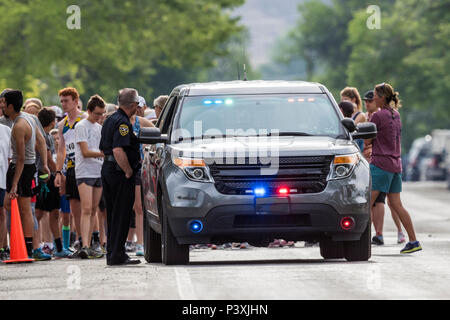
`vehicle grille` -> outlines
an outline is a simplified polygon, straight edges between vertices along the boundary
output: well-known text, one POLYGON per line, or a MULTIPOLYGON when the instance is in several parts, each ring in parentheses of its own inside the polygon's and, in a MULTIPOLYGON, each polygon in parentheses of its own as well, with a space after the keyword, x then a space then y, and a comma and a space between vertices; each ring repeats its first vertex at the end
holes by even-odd
POLYGON ((275 175, 262 175, 261 168, 269 168, 271 164, 261 164, 259 160, 257 164, 251 164, 246 157, 244 164, 226 164, 224 160, 222 165, 216 163, 209 165, 210 171, 218 191, 223 194, 229 194, 240 195, 249 194, 249 190, 259 187, 264 187, 267 191, 266 195, 274 195, 280 187, 294 189, 294 193, 317 193, 323 191, 327 184, 327 177, 329 173, 332 156, 315 156, 311 157, 287 157, 279 158, 278 171, 275 175))

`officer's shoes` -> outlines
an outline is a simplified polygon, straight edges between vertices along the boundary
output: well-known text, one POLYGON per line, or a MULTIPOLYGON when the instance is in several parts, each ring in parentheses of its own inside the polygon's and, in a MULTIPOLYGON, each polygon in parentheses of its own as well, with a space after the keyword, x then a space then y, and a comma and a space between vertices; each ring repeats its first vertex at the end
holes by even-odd
POLYGON ((129 258, 120 263, 112 262, 107 262, 107 266, 125 265, 136 265, 141 263, 141 261, 136 259, 137 260, 129 259, 129 258))

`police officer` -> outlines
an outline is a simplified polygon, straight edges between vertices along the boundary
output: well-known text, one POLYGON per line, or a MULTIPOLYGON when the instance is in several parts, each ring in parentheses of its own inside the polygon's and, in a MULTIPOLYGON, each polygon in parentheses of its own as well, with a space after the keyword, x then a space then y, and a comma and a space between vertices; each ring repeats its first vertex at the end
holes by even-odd
POLYGON ((130 121, 130 117, 136 113, 138 107, 139 99, 138 92, 134 89, 126 88, 119 91, 119 95, 118 99, 119 109, 109 117, 105 121, 103 125, 100 146, 100 150, 104 152, 105 158, 101 172, 107 215, 107 265, 139 264, 141 260, 131 260, 125 252, 125 244, 129 228, 135 195, 135 176, 140 168, 140 155, 138 139, 134 133, 130 121))

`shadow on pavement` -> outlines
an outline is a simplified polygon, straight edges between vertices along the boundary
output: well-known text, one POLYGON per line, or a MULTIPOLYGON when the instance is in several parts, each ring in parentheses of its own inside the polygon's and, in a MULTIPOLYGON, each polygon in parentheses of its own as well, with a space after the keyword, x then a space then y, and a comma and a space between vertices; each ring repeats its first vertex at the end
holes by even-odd
POLYGON ((272 260, 245 260, 223 261, 191 261, 188 266, 200 266, 223 265, 261 265, 278 264, 276 265, 285 264, 342 264, 349 263, 353 264, 358 263, 362 263, 366 264, 368 263, 372 263, 371 261, 349 262, 344 259, 331 259, 327 260, 321 259, 274 259, 272 260))

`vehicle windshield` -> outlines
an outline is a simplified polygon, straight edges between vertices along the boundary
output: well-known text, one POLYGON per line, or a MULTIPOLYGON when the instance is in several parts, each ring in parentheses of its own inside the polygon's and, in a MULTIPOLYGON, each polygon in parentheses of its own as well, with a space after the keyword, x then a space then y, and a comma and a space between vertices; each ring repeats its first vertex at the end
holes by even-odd
POLYGON ((324 94, 268 94, 264 95, 207 96, 186 97, 183 102, 176 128, 176 141, 209 136, 258 136, 271 135, 327 136, 336 138, 345 134, 340 124, 340 120, 328 97, 324 94))

